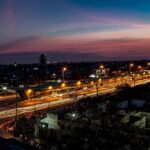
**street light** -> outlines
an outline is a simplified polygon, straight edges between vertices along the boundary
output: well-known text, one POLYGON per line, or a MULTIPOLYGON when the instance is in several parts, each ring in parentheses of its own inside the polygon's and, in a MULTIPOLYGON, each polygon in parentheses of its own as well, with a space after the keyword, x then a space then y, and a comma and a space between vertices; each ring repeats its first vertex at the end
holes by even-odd
POLYGON ((100 65, 99 67, 100 69, 104 69, 104 65, 100 65))
POLYGON ((76 115, 74 112, 72 115, 73 118, 77 116, 76 115))
POLYGON ((143 84, 145 72, 143 72, 142 75, 142 84, 143 84))
POLYGON ((63 83, 61 84, 61 88, 63 88, 67 86, 65 85, 67 84, 63 83))
POLYGON ((94 85, 94 81, 92 81, 89 83, 93 86, 94 85))
POLYGON ((17 125, 18 113, 18 98, 17 89, 16 91, 16 104, 15 102, 16 106, 15 109, 16 107, 15 112, 15 121, 17 125))
POLYGON ((32 92, 32 89, 28 89, 26 93, 28 98, 29 100, 32 92))
POLYGON ((81 85, 81 81, 78 81, 77 84, 77 86, 80 86, 81 85))
POLYGON ((5 86, 2 88, 5 92, 7 89, 7 87, 5 86))
POLYGON ((50 86, 49 85, 48 90, 52 90, 53 88, 54 87, 50 86))
POLYGON ((102 78, 98 78, 100 79, 98 81, 99 85, 103 86, 103 82, 102 78))
POLYGON ((133 78, 134 86, 135 88, 136 79, 135 78, 135 74, 133 74, 133 78))
MULTIPOLYGON (((53 87, 51 85, 50 87, 49 85, 48 90, 52 91, 53 87)), ((49 102, 48 107, 49 109, 50 103, 50 99, 49 102)), ((51 94, 51 93, 50 92, 50 94, 51 94)))
POLYGON ((99 84, 97 82, 96 85, 97 97, 99 94, 99 84))
POLYGON ((5 86, 3 87, 2 88, 2 89, 5 93, 6 94, 8 88, 5 86))
POLYGON ((146 63, 149 65, 147 66, 150 66, 150 62, 146 63))
POLYGON ((64 77, 65 73, 67 70, 66 66, 65 68, 64 66, 62 69, 62 80, 64 83, 64 77))
POLYGON ((138 67, 139 71, 142 67, 140 64, 138 67))
MULTIPOLYGON (((50 99, 48 102, 48 108, 50 111, 50 99)), ((52 86, 49 86, 48 89, 49 90, 51 91, 53 88, 52 86)))
POLYGON ((135 65, 132 63, 131 62, 130 67, 133 67, 135 65))
POLYGON ((150 64, 150 62, 147 63, 147 67, 149 70, 150 64))
POLYGON ((131 63, 129 65, 129 72, 131 72, 133 67, 135 66, 133 65, 135 64, 131 63))
POLYGON ((98 81, 100 84, 102 81, 101 77, 98 81))
MULTIPOLYGON (((48 90, 52 91, 53 87, 51 85, 50 87, 49 85, 48 90)), ((48 108, 50 111, 50 101, 49 99, 48 108)))

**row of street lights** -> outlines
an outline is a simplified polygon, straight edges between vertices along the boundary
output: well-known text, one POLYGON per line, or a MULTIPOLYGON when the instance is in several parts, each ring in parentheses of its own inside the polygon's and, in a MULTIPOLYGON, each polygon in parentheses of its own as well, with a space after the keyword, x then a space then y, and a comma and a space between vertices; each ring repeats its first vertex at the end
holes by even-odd
MULTIPOLYGON (((94 86, 95 86, 97 94, 98 97, 99 93, 99 89, 101 82, 102 84, 102 79, 101 78, 96 81, 97 82, 91 81, 89 84, 89 85, 94 86)), ((33 90, 32 89, 28 89, 26 92, 27 95, 30 101, 30 97, 33 92, 33 90)), ((67 87, 66 83, 64 81, 61 85, 61 87, 62 89, 67 87)), ((80 87, 82 84, 82 82, 81 81, 77 81, 76 83, 77 84, 75 85, 80 87)), ((131 74, 133 75, 134 86, 135 86, 136 76, 135 74, 131 74)), ((16 104, 16 122, 17 120, 17 109, 18 105, 17 107, 17 101, 16 104)), ((51 91, 54 89, 52 88, 54 87, 50 86, 49 85, 48 90, 52 90, 51 91)), ((144 72, 142 75, 142 83, 143 81, 143 77, 145 74, 144 72)), ((50 108, 50 100, 49 103, 48 107, 50 108)), ((136 75, 139 76, 139 74, 136 75)))
MULTIPOLYGON (((129 72, 131 72, 133 67, 136 65, 134 63, 130 63, 129 66, 129 72)), ((147 68, 149 68, 150 66, 150 62, 147 63, 147 68)), ((143 67, 140 65, 138 65, 137 68, 140 69, 143 67)))
MULTIPOLYGON (((62 82, 61 87, 62 89, 66 87, 65 78, 65 72, 67 71, 67 67, 63 67, 62 70, 62 82)), ((28 89, 26 92, 28 98, 29 100, 33 91, 32 90, 32 89, 28 89)), ((129 64, 129 70, 131 74, 132 69, 135 65, 132 63, 129 64)), ((76 86, 81 86, 82 82, 81 84, 81 81, 77 81, 76 86)), ((104 69, 105 67, 102 63, 99 67, 100 69, 104 69)), ((99 85, 93 82, 95 81, 91 81, 91 85, 94 85, 95 84, 97 88, 98 86, 96 85, 99 85)), ((52 90, 53 88, 54 87, 50 86, 49 85, 48 90, 52 90)), ((102 80, 101 77, 98 81, 99 83, 103 81, 102 80)), ((150 66, 150 62, 146 64, 148 65, 147 66, 149 67, 150 66)), ((138 68, 140 69, 143 67, 139 65, 138 68)))
MULTIPOLYGON (((62 70, 62 81, 61 88, 65 88, 66 87, 65 78, 65 72, 67 71, 67 67, 63 67, 62 70)), ((28 89, 26 92, 26 93, 28 97, 29 100, 33 91, 32 90, 32 89, 28 89)), ((132 71, 132 68, 135 66, 134 63, 130 63, 129 66, 129 73, 133 72, 132 71)), ((102 63, 99 67, 99 69, 104 69, 105 67, 102 63)), ((76 85, 79 86, 81 86, 81 81, 77 81, 76 85)), ((52 90, 53 88, 54 87, 50 86, 49 85, 48 90, 52 90)), ((140 65, 139 64, 138 69, 141 69, 143 67, 140 65)), ((98 81, 98 82, 102 82, 102 81, 101 77, 98 81)), ((147 66, 150 67, 150 62, 149 63, 148 61, 147 66)), ((91 85, 94 85, 94 83, 95 82, 91 81, 91 85)))

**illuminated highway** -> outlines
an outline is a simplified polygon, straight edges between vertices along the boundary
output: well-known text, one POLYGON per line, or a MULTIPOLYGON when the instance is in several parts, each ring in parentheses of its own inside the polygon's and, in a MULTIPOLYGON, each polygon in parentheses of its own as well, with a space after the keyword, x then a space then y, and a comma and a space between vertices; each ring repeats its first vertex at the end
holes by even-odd
MULTIPOLYGON (((114 92, 116 88, 115 87, 120 84, 125 83, 125 81, 120 78, 118 78, 115 82, 111 79, 103 84, 103 86, 96 88, 96 84, 93 84, 92 82, 92 86, 86 89, 84 88, 79 90, 75 90, 71 92, 64 92, 63 94, 52 96, 53 95, 48 96, 44 96, 40 98, 23 101, 18 103, 17 113, 18 115, 27 113, 32 112, 36 110, 39 110, 44 109, 49 107, 54 108, 52 107, 62 106, 68 103, 71 103, 79 100, 83 98, 83 97, 94 96, 97 94, 97 90, 99 94, 102 94, 114 92), (75 99, 72 95, 71 97, 70 94, 75 94, 76 96, 76 98, 75 99)), ((11 118, 15 116, 16 115, 16 111, 15 104, 13 106, 1 109, 0 114, 0 119, 5 118, 11 118)), ((133 81, 129 79, 126 83, 130 84, 132 86, 136 86, 141 84, 145 84, 149 82, 150 82, 150 79, 148 78, 146 79, 141 80, 136 80, 136 82, 133 82, 133 81)))
POLYGON ((16 94, 14 94, 10 95, 0 96, 0 101, 7 100, 15 99, 16 98, 16 94))

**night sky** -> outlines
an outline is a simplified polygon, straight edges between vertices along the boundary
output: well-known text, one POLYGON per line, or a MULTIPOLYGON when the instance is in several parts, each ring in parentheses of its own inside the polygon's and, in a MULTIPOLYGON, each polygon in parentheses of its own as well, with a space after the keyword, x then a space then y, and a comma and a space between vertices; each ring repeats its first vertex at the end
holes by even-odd
POLYGON ((36 62, 38 54, 45 53, 51 61, 80 61, 115 60, 142 59, 150 59, 150 0, 0 0, 0 58, 1 62, 6 63, 16 62, 23 63, 36 62))

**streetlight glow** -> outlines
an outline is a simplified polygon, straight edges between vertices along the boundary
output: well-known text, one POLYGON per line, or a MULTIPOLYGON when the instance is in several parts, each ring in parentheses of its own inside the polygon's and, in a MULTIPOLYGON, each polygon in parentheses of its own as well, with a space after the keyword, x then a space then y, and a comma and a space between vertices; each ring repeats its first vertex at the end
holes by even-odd
POLYGON ((62 69, 62 79, 64 83, 65 72, 67 71, 67 70, 66 66, 65 68, 64 66, 62 69))
POLYGON ((75 117, 77 115, 74 113, 73 112, 72 117, 75 117))
POLYGON ((54 88, 51 86, 49 86, 48 89, 51 90, 54 88))
POLYGON ((80 86, 81 85, 81 81, 78 81, 77 84, 77 86, 80 86))
POLYGON ((32 93, 32 89, 28 89, 27 91, 27 95, 30 95, 32 93))
POLYGON ((104 69, 104 65, 100 65, 100 69, 104 69))
POLYGON ((6 90, 7 90, 7 87, 5 86, 1 89, 6 90))
POLYGON ((102 79, 101 78, 97 81, 102 82, 102 79))
POLYGON ((26 92, 26 94, 28 98, 29 100, 32 92, 32 89, 28 89, 26 92))
POLYGON ((64 83, 62 83, 61 86, 63 88, 67 85, 64 83))
POLYGON ((130 67, 133 67, 135 65, 132 63, 131 62, 130 67))
POLYGON ((65 67, 64 66, 63 71, 66 71, 68 69, 65 67))
POLYGON ((94 85, 94 81, 91 81, 91 85, 94 85))
POLYGON ((143 67, 139 65, 138 68, 139 69, 141 69, 143 67))

